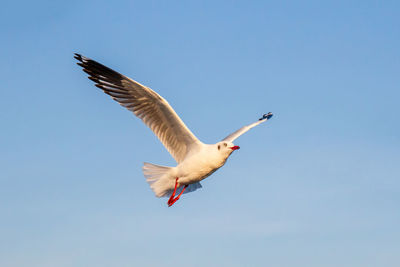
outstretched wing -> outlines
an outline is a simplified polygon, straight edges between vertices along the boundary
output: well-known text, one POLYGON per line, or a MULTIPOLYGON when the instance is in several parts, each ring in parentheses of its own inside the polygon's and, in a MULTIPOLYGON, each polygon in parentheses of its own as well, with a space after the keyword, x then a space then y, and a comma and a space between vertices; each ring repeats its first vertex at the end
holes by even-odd
POLYGON ((191 149, 202 144, 187 127, 165 99, 149 88, 97 62, 79 54, 75 54, 75 58, 80 62, 76 63, 89 75, 89 79, 95 82, 95 85, 109 95, 121 105, 131 111, 147 125, 155 134, 178 163, 182 161, 191 149))
POLYGON ((263 117, 258 120, 258 121, 251 124, 245 126, 239 129, 233 133, 224 138, 222 141, 232 142, 240 136, 252 128, 270 119, 273 115, 270 111, 268 114, 264 114, 263 117))

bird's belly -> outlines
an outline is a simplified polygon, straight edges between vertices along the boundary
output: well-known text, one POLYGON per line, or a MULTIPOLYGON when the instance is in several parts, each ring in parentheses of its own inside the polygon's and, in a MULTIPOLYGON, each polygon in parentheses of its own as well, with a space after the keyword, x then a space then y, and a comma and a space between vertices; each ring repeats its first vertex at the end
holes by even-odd
POLYGON ((200 164, 197 166, 193 166, 189 168, 182 168, 183 171, 178 171, 178 176, 180 185, 181 184, 190 184, 198 182, 206 178, 212 174, 222 166, 224 164, 222 164, 218 166, 209 166, 200 164))

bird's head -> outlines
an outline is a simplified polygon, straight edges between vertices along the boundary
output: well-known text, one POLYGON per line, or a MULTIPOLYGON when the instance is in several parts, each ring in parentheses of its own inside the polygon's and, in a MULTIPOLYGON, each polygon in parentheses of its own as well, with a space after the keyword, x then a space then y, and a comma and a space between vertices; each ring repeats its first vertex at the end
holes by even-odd
POLYGON ((233 143, 224 141, 222 141, 216 144, 216 149, 220 152, 218 153, 230 155, 233 151, 240 149, 240 147, 239 146, 235 146, 233 143))

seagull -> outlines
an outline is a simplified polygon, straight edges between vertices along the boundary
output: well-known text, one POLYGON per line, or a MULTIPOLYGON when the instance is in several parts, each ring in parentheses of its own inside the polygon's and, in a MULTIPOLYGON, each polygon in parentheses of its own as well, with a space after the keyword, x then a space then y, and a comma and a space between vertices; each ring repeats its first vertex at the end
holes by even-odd
POLYGON ((174 167, 162 166, 145 162, 142 168, 145 177, 156 197, 169 197, 167 203, 169 207, 173 205, 180 198, 182 194, 192 192, 203 186, 199 183, 224 165, 231 154, 240 147, 233 144, 234 140, 252 128, 272 118, 272 113, 265 114, 257 121, 239 129, 215 144, 204 144, 191 132, 166 100, 153 90, 91 59, 75 53, 74 57, 85 72, 89 75, 89 79, 95 82, 95 86, 101 89, 119 104, 132 112, 150 128, 162 143, 178 164, 174 167))

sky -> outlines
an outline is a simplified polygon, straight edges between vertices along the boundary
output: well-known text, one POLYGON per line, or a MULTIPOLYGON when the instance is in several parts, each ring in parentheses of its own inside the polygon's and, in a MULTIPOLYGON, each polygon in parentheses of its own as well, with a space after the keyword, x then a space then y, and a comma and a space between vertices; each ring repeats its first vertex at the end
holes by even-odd
POLYGON ((400 22, 398 1, 289 1, 44 1, 16 1, 4 0, 0 12, 0 74, 0 265, 10 267, 127 266, 268 266, 289 267, 340 266, 345 267, 400 266, 400 126, 398 117, 400 93, 400 22), (143 162, 172 166, 176 163, 153 134, 142 122, 95 87, 75 63, 72 53, 79 53, 96 60, 154 89, 168 101, 195 135, 205 143, 215 143, 242 126, 257 120, 263 113, 274 112, 274 118, 253 129, 234 142, 242 148, 233 153, 224 167, 202 182, 204 188, 185 195, 169 209, 165 198, 157 199, 146 182, 141 170, 143 162))

